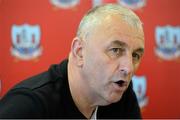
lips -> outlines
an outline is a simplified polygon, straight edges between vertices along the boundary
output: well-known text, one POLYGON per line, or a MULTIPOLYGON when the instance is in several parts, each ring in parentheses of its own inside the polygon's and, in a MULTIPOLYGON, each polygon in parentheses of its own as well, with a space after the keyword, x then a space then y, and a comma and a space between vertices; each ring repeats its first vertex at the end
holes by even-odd
POLYGON ((115 82, 113 83, 115 83, 120 87, 126 86, 127 84, 124 80, 120 80, 115 82))

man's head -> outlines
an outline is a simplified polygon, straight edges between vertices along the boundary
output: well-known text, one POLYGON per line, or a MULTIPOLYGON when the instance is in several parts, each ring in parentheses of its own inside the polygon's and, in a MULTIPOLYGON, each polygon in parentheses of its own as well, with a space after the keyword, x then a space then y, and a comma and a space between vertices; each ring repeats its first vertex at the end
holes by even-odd
POLYGON ((70 54, 69 58, 70 64, 69 66, 76 72, 72 76, 82 85, 82 92, 88 93, 90 101, 94 100, 95 104, 100 105, 107 105, 119 101, 127 88, 130 82, 133 75, 137 69, 141 60, 143 54, 144 48, 144 36, 142 24, 139 18, 130 10, 119 5, 115 4, 108 4, 93 8, 85 15, 80 24, 77 32, 77 36, 73 40, 70 54))

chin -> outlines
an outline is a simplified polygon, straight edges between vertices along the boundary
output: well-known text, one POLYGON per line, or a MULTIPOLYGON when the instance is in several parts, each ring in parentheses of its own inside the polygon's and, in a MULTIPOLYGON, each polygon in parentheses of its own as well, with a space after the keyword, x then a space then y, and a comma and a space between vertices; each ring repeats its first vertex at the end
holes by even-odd
POLYGON ((115 103, 121 100, 121 97, 114 99, 110 102, 112 103, 115 103))
POLYGON ((115 103, 121 100, 122 96, 121 94, 120 96, 116 96, 115 98, 115 96, 107 98, 104 104, 102 105, 106 106, 104 105, 109 105, 113 103, 115 103))
POLYGON ((111 99, 112 103, 116 103, 116 102, 120 101, 123 95, 123 93, 119 94, 116 94, 111 96, 111 99))

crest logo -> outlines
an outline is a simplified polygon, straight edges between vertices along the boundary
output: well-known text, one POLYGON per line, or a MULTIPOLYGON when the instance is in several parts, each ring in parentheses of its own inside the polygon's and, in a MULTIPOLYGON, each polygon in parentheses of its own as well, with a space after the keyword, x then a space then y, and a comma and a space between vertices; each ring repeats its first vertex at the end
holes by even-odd
POLYGON ((133 86, 133 90, 134 90, 137 97, 138 102, 140 107, 142 108, 146 106, 148 102, 148 100, 146 94, 147 87, 146 78, 145 76, 133 76, 132 78, 133 86))
POLYGON ((56 6, 60 8, 64 8, 64 9, 76 6, 78 3, 79 5, 80 0, 50 0, 51 3, 56 6))
POLYGON ((118 3, 124 6, 134 10, 144 7, 146 3, 146 0, 118 0, 118 3))
POLYGON ((36 25, 33 26, 26 24, 22 25, 13 25, 12 28, 11 32, 12 42, 11 52, 14 57, 24 60, 28 60, 33 59, 39 57, 42 53, 42 47, 40 45, 40 26, 36 25))
POLYGON ((167 60, 171 60, 176 59, 180 57, 180 27, 176 27, 168 26, 163 27, 157 26, 155 31, 156 47, 155 51, 156 55, 160 57, 162 59, 167 60))

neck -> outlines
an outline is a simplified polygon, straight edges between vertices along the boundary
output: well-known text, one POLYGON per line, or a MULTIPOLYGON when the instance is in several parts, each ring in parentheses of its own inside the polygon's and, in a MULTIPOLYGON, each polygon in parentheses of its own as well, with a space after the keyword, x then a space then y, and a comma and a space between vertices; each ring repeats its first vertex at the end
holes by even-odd
POLYGON ((72 98, 73 98, 75 104, 79 110, 86 118, 90 118, 92 114, 96 107, 91 103, 93 103, 90 98, 90 94, 88 92, 88 88, 87 90, 85 83, 84 85, 85 80, 84 82, 79 76, 78 72, 76 71, 79 71, 75 69, 76 65, 74 68, 74 70, 71 62, 72 61, 69 61, 68 66, 68 74, 69 86, 72 98))

